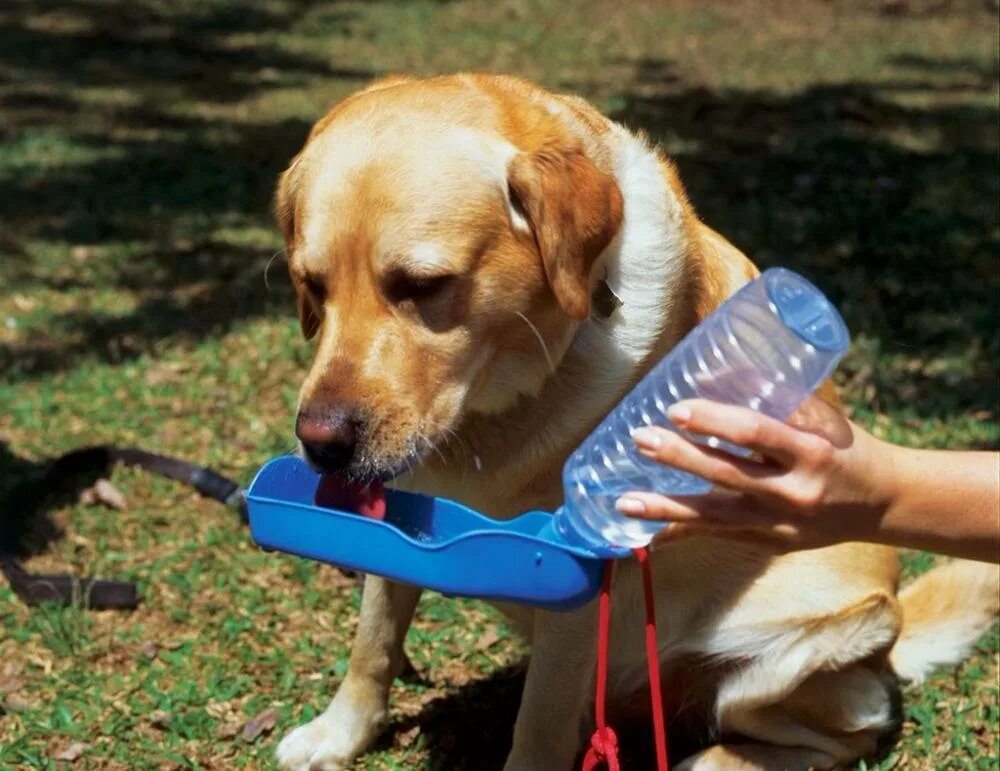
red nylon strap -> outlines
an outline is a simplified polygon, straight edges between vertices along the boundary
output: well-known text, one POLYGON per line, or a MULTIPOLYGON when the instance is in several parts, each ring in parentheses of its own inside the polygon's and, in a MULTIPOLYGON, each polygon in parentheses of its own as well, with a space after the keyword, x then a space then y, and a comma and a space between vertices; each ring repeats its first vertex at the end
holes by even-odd
MULTIPOLYGON (((609 771, 620 771, 616 733, 606 722, 606 687, 609 653, 610 621, 610 593, 614 568, 614 560, 607 560, 604 565, 602 584, 599 597, 598 653, 596 667, 595 704, 595 717, 596 729, 591 738, 591 744, 583 758, 582 771, 593 771, 603 762, 609 771)), ((646 632, 645 637, 658 771, 668 771, 669 767, 663 706, 651 571, 647 548, 634 550, 641 568, 646 612, 646 632)))
POLYGON ((659 658, 651 568, 648 551, 645 547, 634 550, 641 567, 646 612, 645 631, 646 650, 650 690, 657 764, 658 771, 666 771, 669 767, 665 721, 663 706, 659 658))
POLYGON ((591 738, 591 744, 583 760, 582 771, 592 771, 603 761, 606 765, 609 771, 620 771, 617 750, 617 738, 613 729, 606 725, 606 687, 609 651, 610 621, 610 593, 614 569, 614 560, 606 560, 604 565, 601 590, 599 595, 598 650, 596 666, 595 711, 596 730, 591 738))

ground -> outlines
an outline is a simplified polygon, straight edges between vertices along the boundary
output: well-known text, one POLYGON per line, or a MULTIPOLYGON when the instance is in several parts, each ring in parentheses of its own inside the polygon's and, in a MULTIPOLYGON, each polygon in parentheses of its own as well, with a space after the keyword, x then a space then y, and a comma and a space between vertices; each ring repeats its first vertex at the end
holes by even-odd
MULTIPOLYGON (((40 497, 34 487, 46 458, 78 446, 103 442, 134 444, 188 457, 246 481, 262 460, 291 448, 291 412, 310 347, 300 340, 270 201, 274 180, 324 108, 379 73, 483 69, 512 72, 588 97, 617 119, 646 131, 675 157, 699 214, 762 265, 783 264, 811 275, 842 308, 856 341, 838 380, 855 418, 890 440, 926 447, 997 447, 998 138, 997 7, 989 2, 934 0, 671 2, 497 0, 386 2, 251 0, 8 0, 0 8, 0 510, 5 545, 26 551, 30 568, 124 577, 140 582, 144 603, 133 613, 46 607, 29 610, 0 581, 0 768, 53 768, 60 753, 81 768, 270 767, 277 737, 323 708, 344 672, 359 598, 357 583, 329 567, 258 551, 233 513, 172 483, 120 468, 111 479, 128 501, 124 512, 84 505, 71 495, 40 497), (263 714, 259 730, 239 733, 244 723, 263 714)), ((392 724, 361 768, 499 769, 510 735, 524 650, 488 606, 426 595, 406 645, 416 670, 392 691, 392 724)), ((992 633, 967 663, 906 692, 902 738, 857 768, 997 769, 997 633, 992 633)), ((930 556, 907 555, 910 573, 928 568, 930 556)))

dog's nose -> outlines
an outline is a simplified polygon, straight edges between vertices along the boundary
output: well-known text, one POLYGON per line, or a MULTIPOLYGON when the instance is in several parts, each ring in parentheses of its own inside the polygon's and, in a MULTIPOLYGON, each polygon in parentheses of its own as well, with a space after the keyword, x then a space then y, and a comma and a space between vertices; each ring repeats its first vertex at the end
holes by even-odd
POLYGON ((355 453, 358 441, 358 419, 345 410, 335 409, 319 414, 300 412, 296 421, 296 432, 310 461, 322 471, 331 472, 342 470, 349 465, 355 453))

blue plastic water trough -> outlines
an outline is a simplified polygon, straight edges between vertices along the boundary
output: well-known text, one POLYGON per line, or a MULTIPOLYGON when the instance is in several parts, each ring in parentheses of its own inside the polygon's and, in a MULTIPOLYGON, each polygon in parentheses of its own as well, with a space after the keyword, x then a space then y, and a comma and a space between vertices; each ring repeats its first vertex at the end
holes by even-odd
POLYGON ((384 521, 314 504, 321 477, 296 456, 282 456, 267 463, 258 473, 247 493, 252 538, 261 546, 429 588, 450 595, 507 601, 558 610, 570 610, 586 603, 598 594, 601 578, 601 559, 597 554, 562 542, 550 529, 551 513, 536 510, 506 521, 493 520, 453 500, 391 490, 386 491, 387 512, 384 521))

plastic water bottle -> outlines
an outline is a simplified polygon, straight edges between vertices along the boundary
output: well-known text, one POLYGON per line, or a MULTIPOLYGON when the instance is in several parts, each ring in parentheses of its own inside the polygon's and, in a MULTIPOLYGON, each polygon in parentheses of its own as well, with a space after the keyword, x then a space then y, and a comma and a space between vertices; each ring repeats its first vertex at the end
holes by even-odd
MULTIPOLYGON (((628 491, 652 491, 672 495, 704 494, 712 487, 706 480, 650 460, 639 453, 630 435, 641 426, 658 426, 675 429, 665 415, 670 404, 697 397, 748 407, 783 421, 830 375, 849 345, 849 333, 839 313, 813 284, 792 271, 775 267, 744 286, 683 339, 617 406, 566 461, 563 473, 566 504, 556 512, 552 526, 563 540, 599 553, 610 546, 634 548, 647 545, 665 524, 629 518, 615 510, 616 499, 628 491)), ((696 436, 682 432, 690 439, 745 456, 750 453, 712 437, 696 436)))

